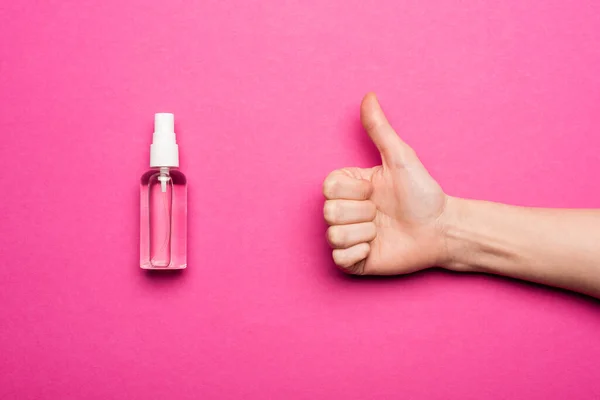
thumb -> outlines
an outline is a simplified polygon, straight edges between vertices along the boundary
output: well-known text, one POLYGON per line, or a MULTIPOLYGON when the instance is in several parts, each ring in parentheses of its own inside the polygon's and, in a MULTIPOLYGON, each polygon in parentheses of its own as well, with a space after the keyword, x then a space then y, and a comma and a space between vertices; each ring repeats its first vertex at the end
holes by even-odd
POLYGON ((414 153, 410 147, 402 141, 389 123, 374 93, 368 93, 363 99, 361 106, 361 121, 364 128, 367 132, 369 136, 378 149, 381 155, 383 163, 388 166, 397 165, 404 165, 412 160, 414 153))

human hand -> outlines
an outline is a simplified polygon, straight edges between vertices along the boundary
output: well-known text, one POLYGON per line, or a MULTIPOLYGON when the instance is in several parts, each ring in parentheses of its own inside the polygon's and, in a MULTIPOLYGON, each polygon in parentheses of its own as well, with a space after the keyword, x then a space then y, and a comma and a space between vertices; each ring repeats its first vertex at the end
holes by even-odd
POLYGON ((330 226, 327 232, 327 238, 333 249, 333 261, 345 272, 362 275, 389 275, 410 273, 445 262, 447 255, 442 222, 447 201, 447 197, 439 185, 429 174, 412 149, 402 141, 388 122, 374 94, 368 93, 361 103, 361 119, 363 126, 381 154, 382 165, 371 168, 345 168, 334 171, 324 180, 323 189, 326 200, 324 206, 324 217, 330 226))

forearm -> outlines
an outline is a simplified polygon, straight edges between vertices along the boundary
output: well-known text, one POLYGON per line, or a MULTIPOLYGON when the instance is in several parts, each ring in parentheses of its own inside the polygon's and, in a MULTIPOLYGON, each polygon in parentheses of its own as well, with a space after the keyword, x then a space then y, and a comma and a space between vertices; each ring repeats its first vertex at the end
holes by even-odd
POLYGON ((508 276, 576 291, 600 298, 600 210, 573 210, 530 208, 511 206, 488 202, 448 198, 444 228, 448 257, 444 266, 451 270, 484 272, 508 276))

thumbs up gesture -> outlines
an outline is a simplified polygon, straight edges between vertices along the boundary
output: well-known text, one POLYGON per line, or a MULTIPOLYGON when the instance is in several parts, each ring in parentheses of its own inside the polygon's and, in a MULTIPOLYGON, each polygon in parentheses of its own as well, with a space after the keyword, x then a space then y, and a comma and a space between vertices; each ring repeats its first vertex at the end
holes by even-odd
POLYGON ((324 206, 324 218, 330 226, 327 232, 327 238, 333 250, 333 261, 345 272, 362 275, 389 275, 409 273, 446 262, 447 252, 444 237, 443 223, 447 197, 436 181, 431 177, 414 152, 397 134, 388 122, 374 94, 366 94, 361 105, 361 120, 364 128, 381 154, 382 165, 367 169, 357 168, 344 168, 331 172, 324 182, 323 189, 326 200, 324 206))

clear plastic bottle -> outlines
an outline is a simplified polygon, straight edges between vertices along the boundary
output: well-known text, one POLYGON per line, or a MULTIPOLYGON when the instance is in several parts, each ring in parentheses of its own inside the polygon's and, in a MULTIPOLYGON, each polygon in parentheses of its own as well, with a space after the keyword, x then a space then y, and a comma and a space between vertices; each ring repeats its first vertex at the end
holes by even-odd
POLYGON ((178 150, 174 129, 174 115, 167 113, 157 113, 155 117, 155 128, 151 150, 150 162, 151 170, 145 173, 141 178, 140 191, 141 196, 140 263, 141 268, 163 270, 184 269, 187 265, 186 255, 187 249, 187 183, 184 174, 177 170, 179 163, 178 150))

